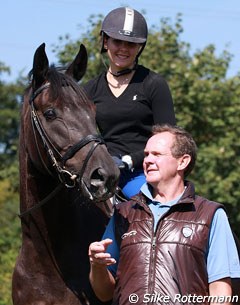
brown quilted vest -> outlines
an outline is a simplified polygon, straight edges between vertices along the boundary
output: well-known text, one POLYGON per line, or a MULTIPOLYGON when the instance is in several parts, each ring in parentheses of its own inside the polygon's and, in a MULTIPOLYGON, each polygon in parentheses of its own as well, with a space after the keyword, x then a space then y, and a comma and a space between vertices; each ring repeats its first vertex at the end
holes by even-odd
MULTIPOLYGON (((181 296, 185 297, 190 295, 201 296, 208 296, 208 281, 206 263, 206 255, 210 225, 214 214, 217 208, 224 207, 218 203, 212 202, 202 197, 195 196, 194 185, 187 181, 187 187, 183 195, 177 204, 172 207, 160 220, 155 233, 153 227, 153 216, 146 202, 146 198, 141 193, 128 202, 116 206, 116 235, 120 245, 120 257, 116 279, 116 287, 113 302, 114 305, 128 305, 132 303, 129 298, 134 292, 138 297, 138 301, 134 304, 199 304, 195 301, 189 303, 189 299, 182 299, 181 296)), ((200 304, 208 304, 208 302, 201 301, 200 304)))

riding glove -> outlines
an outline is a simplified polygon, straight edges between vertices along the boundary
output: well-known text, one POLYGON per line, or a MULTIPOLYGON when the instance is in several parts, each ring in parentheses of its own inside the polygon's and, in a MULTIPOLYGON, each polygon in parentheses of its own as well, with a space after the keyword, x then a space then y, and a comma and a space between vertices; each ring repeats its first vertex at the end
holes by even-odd
POLYGON ((122 170, 131 170, 132 168, 132 164, 133 166, 132 160, 130 155, 125 155, 121 158, 120 158, 116 156, 112 156, 113 159, 116 165, 120 170, 124 169, 122 170))

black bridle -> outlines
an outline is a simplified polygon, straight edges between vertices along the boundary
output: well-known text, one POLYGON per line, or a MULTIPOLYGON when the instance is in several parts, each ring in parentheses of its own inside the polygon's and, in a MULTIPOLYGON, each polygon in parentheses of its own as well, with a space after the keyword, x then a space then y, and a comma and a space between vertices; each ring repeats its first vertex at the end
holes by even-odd
POLYGON ((31 119, 35 141, 40 159, 45 169, 49 174, 53 176, 52 172, 48 168, 43 159, 41 155, 37 140, 36 131, 37 131, 48 154, 50 158, 53 167, 56 171, 61 184, 56 187, 48 196, 38 203, 26 211, 18 215, 21 217, 29 213, 38 208, 48 201, 61 189, 62 185, 68 188, 74 188, 76 185, 76 180, 78 180, 79 184, 82 182, 83 175, 89 160, 94 152, 98 145, 105 144, 103 138, 99 135, 88 135, 72 146, 62 155, 58 150, 53 144, 45 131, 37 113, 34 103, 35 98, 44 90, 50 87, 50 83, 48 82, 43 85, 33 92, 29 100, 29 102, 31 109, 31 119), (73 157, 76 153, 90 142, 94 142, 87 154, 86 158, 85 158, 81 169, 79 173, 73 173, 65 169, 65 165, 67 161, 73 157))

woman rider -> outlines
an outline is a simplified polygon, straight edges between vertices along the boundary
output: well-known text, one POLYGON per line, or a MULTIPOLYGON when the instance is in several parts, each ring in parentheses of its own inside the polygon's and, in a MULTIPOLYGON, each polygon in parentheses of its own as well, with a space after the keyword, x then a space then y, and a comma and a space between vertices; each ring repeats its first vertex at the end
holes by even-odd
POLYGON ((103 20, 100 33, 101 37, 101 54, 106 53, 109 64, 107 70, 88 82, 85 86, 86 91, 91 100, 93 100, 96 106, 96 119, 98 127, 104 139, 108 149, 121 171, 119 186, 126 197, 129 198, 138 192, 145 181, 143 170, 144 147, 151 133, 151 129, 154 124, 168 123, 172 125, 176 124, 172 97, 167 83, 162 76, 141 65, 138 64, 138 58, 143 51, 147 42, 148 30, 146 21, 142 14, 132 8, 126 7, 121 7, 111 11, 103 20))

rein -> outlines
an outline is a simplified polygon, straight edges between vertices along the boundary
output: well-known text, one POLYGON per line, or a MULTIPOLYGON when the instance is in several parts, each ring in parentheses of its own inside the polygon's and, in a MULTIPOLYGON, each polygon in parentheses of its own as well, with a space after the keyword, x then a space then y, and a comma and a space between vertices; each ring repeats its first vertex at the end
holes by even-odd
POLYGON ((29 99, 29 103, 31 108, 31 120, 33 128, 34 136, 39 156, 44 167, 51 176, 53 176, 52 172, 48 168, 43 159, 40 152, 35 131, 37 131, 48 154, 51 160, 52 165, 56 170, 61 184, 56 187, 47 197, 19 215, 20 218, 30 213, 43 205, 56 195, 63 185, 68 188, 74 188, 76 185, 76 180, 82 181, 83 175, 89 160, 94 152, 98 145, 105 144, 103 138, 99 135, 88 135, 72 146, 66 152, 63 157, 57 149, 53 144, 49 138, 43 127, 38 115, 34 103, 34 99, 44 90, 50 88, 50 83, 48 82, 36 90, 29 99), (67 161, 73 157, 79 150, 91 142, 94 142, 87 154, 79 174, 73 173, 63 168, 67 161), (54 157, 56 153, 58 156, 54 157))
POLYGON ((39 208, 49 201, 52 198, 58 193, 63 186, 62 184, 59 184, 49 195, 39 202, 27 210, 19 214, 18 213, 19 218, 21 218, 25 216, 26 215, 30 214, 35 210, 39 208))

